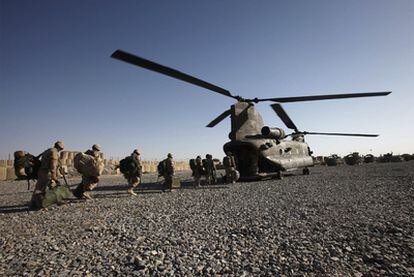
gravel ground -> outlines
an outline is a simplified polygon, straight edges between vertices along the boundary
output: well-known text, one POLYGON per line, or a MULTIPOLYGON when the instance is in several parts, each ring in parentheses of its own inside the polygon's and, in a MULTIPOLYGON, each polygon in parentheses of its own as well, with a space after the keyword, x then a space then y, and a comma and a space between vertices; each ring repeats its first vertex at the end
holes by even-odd
MULTIPOLYGON (((46 211, 30 212, 25 206, 30 196, 25 182, 0 182, 0 275, 190 275, 220 275, 235 276, 258 275, 350 275, 357 276, 388 275, 414 275, 414 162, 382 164, 369 164, 358 166, 316 167, 311 169, 311 175, 303 176, 298 173, 283 179, 238 184, 182 189, 166 194, 152 188, 153 184, 146 185, 146 189, 140 190, 138 197, 127 197, 123 177, 104 177, 94 195, 96 200, 88 202, 73 200, 70 204, 50 208, 46 211)), ((154 182, 156 177, 152 175, 145 175, 144 182, 154 182)), ((78 180, 74 179, 69 182, 74 185, 78 180)))

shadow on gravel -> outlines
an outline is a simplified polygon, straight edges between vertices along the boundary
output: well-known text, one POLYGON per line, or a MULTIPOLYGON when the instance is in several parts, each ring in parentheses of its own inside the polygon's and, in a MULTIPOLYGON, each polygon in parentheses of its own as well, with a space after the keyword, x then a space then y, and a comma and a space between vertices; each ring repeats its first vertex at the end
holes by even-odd
POLYGON ((15 213, 25 212, 29 211, 29 208, 27 204, 23 204, 25 205, 20 205, 4 206, 0 206, 0 214, 4 214, 15 213))
MULTIPOLYGON (((135 192, 140 193, 154 193, 162 191, 164 189, 164 185, 162 183, 158 182, 152 182, 150 183, 144 183, 140 184, 137 188, 134 189, 135 192)), ((211 185, 202 185, 199 187, 194 187, 194 185, 193 181, 187 180, 183 181, 181 181, 181 188, 179 189, 223 189, 228 188, 228 185, 223 184, 211 185)), ((121 185, 99 186, 99 185, 93 190, 95 191, 126 191, 128 187, 125 183, 121 185)))

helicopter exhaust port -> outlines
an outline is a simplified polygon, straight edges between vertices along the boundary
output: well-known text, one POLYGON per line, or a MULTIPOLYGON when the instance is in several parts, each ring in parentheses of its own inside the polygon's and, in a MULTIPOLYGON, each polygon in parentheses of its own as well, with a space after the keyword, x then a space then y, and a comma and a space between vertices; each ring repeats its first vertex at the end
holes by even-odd
POLYGON ((273 139, 280 140, 278 139, 282 139, 285 137, 285 133, 283 129, 279 128, 271 128, 267 126, 264 126, 261 130, 261 134, 266 137, 273 139))

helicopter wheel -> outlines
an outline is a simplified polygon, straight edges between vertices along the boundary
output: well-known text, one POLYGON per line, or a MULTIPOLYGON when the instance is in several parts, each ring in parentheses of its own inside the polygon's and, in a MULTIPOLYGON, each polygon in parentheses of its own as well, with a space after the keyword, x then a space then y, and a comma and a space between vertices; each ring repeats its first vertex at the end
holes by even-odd
POLYGON ((310 170, 308 168, 304 168, 303 171, 303 175, 309 175, 310 174, 310 170))
POLYGON ((276 177, 276 179, 281 180, 283 179, 283 172, 282 171, 278 171, 276 177))

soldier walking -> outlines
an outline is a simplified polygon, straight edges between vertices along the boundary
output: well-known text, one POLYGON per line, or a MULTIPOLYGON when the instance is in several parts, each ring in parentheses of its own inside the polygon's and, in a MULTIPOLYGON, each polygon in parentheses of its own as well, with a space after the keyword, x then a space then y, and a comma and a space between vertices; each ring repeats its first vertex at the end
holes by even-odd
MULTIPOLYGON (((82 198, 88 200, 92 200, 92 198, 91 191, 96 187, 99 182, 99 180, 98 176, 93 176, 82 174, 82 180, 81 182, 73 192, 74 196, 80 199, 82 198)), ((99 144, 94 144, 91 149, 87 150, 84 154, 88 155, 94 158, 96 162, 96 166, 103 162, 103 153, 101 152, 101 148, 99 144)))
POLYGON ((33 193, 30 205, 31 208, 41 208, 42 204, 41 203, 45 193, 47 187, 56 187, 58 182, 59 152, 64 149, 64 143, 61 141, 57 141, 52 148, 50 148, 41 154, 41 164, 40 168, 38 172, 38 177, 34 192, 33 193))
POLYGON ((206 181, 208 185, 215 184, 216 182, 216 168, 211 154, 207 154, 206 157, 207 158, 203 160, 203 165, 205 170, 206 180, 206 181))
POLYGON ((141 183, 142 179, 142 166, 140 157, 140 153, 138 149, 135 149, 130 156, 130 163, 129 161, 130 166, 130 170, 126 170, 123 176, 127 179, 129 187, 128 188, 127 193, 132 196, 136 196, 137 194, 132 190, 135 188, 141 183))
POLYGON ((237 170, 236 169, 236 165, 234 157, 231 152, 228 152, 226 156, 223 159, 223 164, 225 168, 226 176, 226 183, 235 183, 237 180, 239 176, 239 174, 237 170))
POLYGON ((173 180, 173 176, 175 175, 175 169, 172 154, 170 153, 168 153, 167 158, 162 162, 163 164, 163 171, 162 175, 164 178, 164 186, 163 191, 164 191, 168 188, 171 192, 173 180))
POLYGON ((195 160, 194 168, 193 172, 194 184, 195 187, 199 187, 201 183, 201 178, 205 173, 204 166, 203 168, 202 160, 200 156, 197 156, 195 160))

